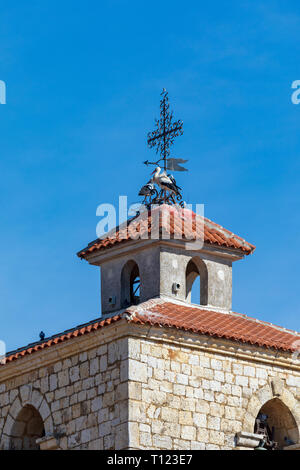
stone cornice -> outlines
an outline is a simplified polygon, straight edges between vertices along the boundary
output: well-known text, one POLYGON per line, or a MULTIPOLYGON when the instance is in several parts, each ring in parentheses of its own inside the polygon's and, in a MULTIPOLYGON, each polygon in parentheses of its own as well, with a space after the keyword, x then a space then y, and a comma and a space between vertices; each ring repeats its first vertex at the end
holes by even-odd
MULTIPOLYGON (((192 241, 175 239, 158 240, 154 239, 140 239, 136 240, 126 240, 126 246, 122 245, 109 248, 105 250, 96 251, 86 256, 86 259, 90 264, 99 266, 103 263, 115 258, 117 258, 124 254, 137 252, 153 246, 167 246, 187 251, 191 251, 191 247, 187 248, 186 245, 192 243, 192 241)), ((199 252, 214 256, 222 257, 227 260, 236 261, 244 258, 245 254, 241 250, 230 248, 220 246, 220 247, 212 245, 208 243, 204 243, 203 247, 194 250, 195 254, 199 252)))

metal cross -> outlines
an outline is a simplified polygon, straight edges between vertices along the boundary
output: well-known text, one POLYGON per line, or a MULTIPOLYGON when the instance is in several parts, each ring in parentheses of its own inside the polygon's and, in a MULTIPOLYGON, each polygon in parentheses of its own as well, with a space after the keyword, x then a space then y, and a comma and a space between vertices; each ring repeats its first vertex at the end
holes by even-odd
POLYGON ((173 143, 175 138, 176 137, 183 134, 183 122, 179 120, 175 122, 172 122, 173 116, 173 112, 169 110, 169 106, 168 93, 164 88, 161 94, 162 97, 160 103, 160 119, 155 121, 157 129, 154 131, 148 133, 147 143, 150 148, 156 147, 156 153, 160 153, 161 157, 159 161, 164 160, 164 170, 167 170, 167 158, 170 153, 170 147, 173 143))

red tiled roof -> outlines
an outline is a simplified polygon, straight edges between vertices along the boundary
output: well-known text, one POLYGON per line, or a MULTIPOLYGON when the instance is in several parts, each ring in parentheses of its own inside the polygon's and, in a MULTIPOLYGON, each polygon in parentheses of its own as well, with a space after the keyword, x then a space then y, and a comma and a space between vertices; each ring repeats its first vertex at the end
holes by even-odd
POLYGON ((123 319, 131 323, 155 326, 175 328, 195 333, 254 345, 262 347, 292 352, 299 350, 300 334, 241 314, 235 313, 223 313, 207 310, 200 307, 167 302, 160 299, 154 299, 136 306, 130 307, 124 311, 108 319, 95 321, 51 338, 45 341, 31 345, 8 354, 5 362, 11 362, 57 344, 92 332, 123 319))
POLYGON ((299 349, 300 345, 300 334, 293 331, 289 330, 237 313, 222 313, 201 308, 201 307, 176 304, 169 302, 158 303, 145 309, 141 307, 137 306, 135 312, 131 317, 130 321, 135 323, 177 328, 196 333, 250 344, 268 348, 273 348, 288 351, 294 351, 299 349))
POLYGON ((92 242, 85 248, 78 253, 79 258, 85 258, 93 252, 107 249, 129 240, 138 236, 142 239, 153 238, 153 232, 159 233, 158 239, 169 239, 169 238, 190 240, 202 240, 206 243, 213 245, 225 247, 239 250, 248 255, 255 250, 255 246, 245 241, 245 240, 206 218, 195 214, 193 211, 175 206, 163 205, 149 211, 146 211, 135 217, 116 229, 111 235, 102 239, 98 239, 92 242))
POLYGON ((122 318, 122 315, 117 315, 110 318, 104 320, 94 321, 91 323, 66 332, 56 336, 49 338, 43 342, 35 343, 24 348, 20 348, 20 349, 8 354, 5 359, 6 363, 10 362, 28 355, 63 342, 68 340, 74 338, 84 335, 102 328, 116 322, 122 318))

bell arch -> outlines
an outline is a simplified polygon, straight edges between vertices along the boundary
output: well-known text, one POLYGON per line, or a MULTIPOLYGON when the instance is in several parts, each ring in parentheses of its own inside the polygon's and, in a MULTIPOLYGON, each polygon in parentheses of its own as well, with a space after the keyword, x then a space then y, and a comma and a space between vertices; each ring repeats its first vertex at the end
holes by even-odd
POLYGON ((121 307, 126 307, 130 305, 137 305, 140 301, 140 295, 141 283, 139 267, 135 260, 130 260, 125 263, 122 269, 121 274, 121 307))
POLYGON ((280 390, 274 388, 275 380, 258 389, 252 396, 249 401, 244 417, 242 429, 246 432, 253 433, 256 428, 256 419, 260 413, 267 415, 270 428, 274 427, 274 440, 278 439, 279 448, 283 448, 287 443, 284 438, 285 437, 296 444, 299 444, 300 436, 300 404, 291 391, 282 384, 280 390))
POLYGON ((186 300, 191 303, 192 301, 192 290, 195 285, 195 281, 198 279, 200 280, 199 295, 200 305, 208 305, 208 271, 205 263, 200 257, 196 256, 191 259, 188 263, 186 269, 186 300))
MULTIPOLYGON (((294 416, 286 405, 279 398, 275 397, 265 403, 261 408, 257 416, 257 421, 265 418, 272 441, 275 441, 278 445, 278 450, 282 449, 286 446, 293 444, 297 444, 299 441, 299 431, 294 416)), ((258 433, 258 425, 256 424, 253 431, 258 433)))

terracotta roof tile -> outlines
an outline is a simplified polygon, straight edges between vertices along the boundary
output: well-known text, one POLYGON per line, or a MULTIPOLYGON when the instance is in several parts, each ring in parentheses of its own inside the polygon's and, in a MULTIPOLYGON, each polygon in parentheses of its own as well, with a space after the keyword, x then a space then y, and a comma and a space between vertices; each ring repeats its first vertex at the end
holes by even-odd
POLYGON ((237 313, 222 313, 205 309, 200 307, 167 302, 160 299, 153 299, 137 306, 131 307, 109 318, 103 320, 99 319, 87 324, 65 332, 47 339, 43 342, 33 344, 9 353, 6 358, 6 364, 44 349, 77 337, 87 334, 124 319, 130 323, 153 326, 175 328, 200 334, 258 346, 290 352, 299 350, 300 333, 289 330, 237 313))
POLYGON ((294 332, 256 319, 235 313, 223 313, 207 310, 194 306, 186 306, 167 302, 150 307, 144 310, 137 307, 134 314, 131 317, 130 321, 141 324, 149 324, 155 326, 166 326, 173 327, 202 334, 251 344, 260 346, 288 351, 296 351, 300 347, 295 343, 300 341, 300 334, 294 332))
POLYGON ((137 233, 143 239, 151 235, 151 229, 159 234, 159 239, 174 238, 189 240, 202 240, 206 243, 239 250, 248 255, 255 250, 255 246, 245 241, 245 240, 208 219, 198 215, 190 210, 180 208, 176 206, 162 205, 150 211, 146 211, 134 218, 129 220, 120 227, 117 227, 113 233, 102 239, 98 239, 92 242, 85 248, 78 253, 79 258, 85 258, 93 252, 108 249, 118 244, 126 242, 132 238, 131 233, 137 233))
POLYGON ((77 328, 67 333, 63 333, 52 337, 48 339, 43 342, 36 343, 31 347, 28 346, 17 350, 7 354, 6 359, 6 363, 14 361, 24 356, 55 345, 70 339, 90 333, 91 331, 95 331, 113 323, 116 322, 122 318, 122 315, 116 315, 112 317, 104 320, 99 319, 90 324, 85 325, 81 328, 77 327, 77 328))

